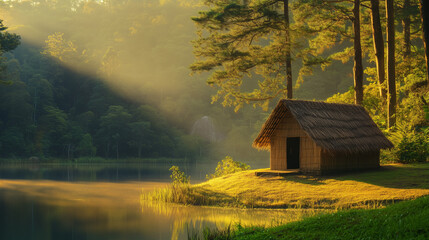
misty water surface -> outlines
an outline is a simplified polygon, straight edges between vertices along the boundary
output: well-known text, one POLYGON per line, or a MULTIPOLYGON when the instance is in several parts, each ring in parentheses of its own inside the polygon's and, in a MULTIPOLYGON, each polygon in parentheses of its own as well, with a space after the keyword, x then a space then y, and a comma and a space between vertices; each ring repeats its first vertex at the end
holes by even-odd
MULTIPOLYGON (((300 219, 304 216, 314 214, 312 210, 305 211, 289 210, 247 210, 205 207, 189 207, 148 202, 140 202, 140 195, 142 191, 149 191, 155 188, 165 186, 169 181, 169 164, 124 165, 116 164, 95 164, 87 165, 1 165, 0 170, 0 239, 107 239, 187 239, 188 233, 194 233, 206 227, 216 228, 222 228, 239 223, 246 225, 271 225, 300 219)), ((203 175, 204 166, 194 163, 180 166, 196 176, 203 175)), ((196 182, 203 179, 196 177, 196 182)))

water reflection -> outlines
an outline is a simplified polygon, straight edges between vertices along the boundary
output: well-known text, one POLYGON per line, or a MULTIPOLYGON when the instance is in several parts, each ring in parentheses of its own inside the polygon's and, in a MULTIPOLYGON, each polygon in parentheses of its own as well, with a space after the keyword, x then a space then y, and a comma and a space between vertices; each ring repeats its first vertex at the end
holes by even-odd
POLYGON ((99 164, 69 163, 60 163, 46 164, 48 163, 32 164, 24 163, 4 164, 0 165, 0 179, 41 179, 67 181, 106 181, 110 182, 131 181, 142 181, 165 180, 169 181, 169 177, 170 173, 169 168, 173 165, 177 165, 195 180, 200 180, 204 179, 205 175, 214 169, 216 165, 209 163, 185 162, 179 162, 167 161, 165 162, 139 163, 131 163, 127 164, 121 163, 99 164))
POLYGON ((151 202, 139 202, 141 192, 164 186, 166 183, 146 182, 126 182, 120 183, 98 182, 67 182, 43 180, 1 180, 0 185, 0 239, 42 239, 46 240, 55 239, 180 239, 186 239, 188 231, 200 230, 207 226, 222 228, 239 222, 243 225, 269 225, 297 220, 315 212, 292 210, 285 211, 277 210, 246 210, 204 207, 188 207, 177 205, 158 204, 151 202))
MULTIPOLYGON (((93 240, 126 239, 187 239, 188 230, 192 232, 199 231, 205 227, 213 227, 222 228, 239 223, 243 225, 273 225, 298 220, 305 216, 315 214, 312 210, 303 211, 293 210, 246 210, 203 207, 189 207, 148 202, 140 202, 140 196, 142 192, 165 186, 169 180, 168 166, 126 165, 95 165, 91 166, 73 165, 58 165, 54 166, 40 165, 30 166, 17 164, 9 166, 1 165, 0 170, 0 203, 0 240, 21 240, 38 239, 42 240, 59 239, 89 239, 93 240)), ((200 169, 188 165, 188 171, 205 175, 200 169)))
POLYGON ((225 229, 229 226, 234 227, 238 224, 245 226, 255 225, 262 226, 276 226, 280 224, 299 220, 305 217, 314 215, 321 212, 320 211, 311 209, 312 210, 300 210, 296 209, 282 210, 247 209, 224 208, 216 207, 182 206, 183 205, 158 203, 147 201, 142 201, 142 212, 145 213, 149 212, 153 213, 157 216, 163 216, 167 217, 173 222, 171 239, 186 239, 187 233, 200 233, 205 227, 221 229, 225 229))
MULTIPOLYGON (((32 164, 26 163, 0 164, 0 179, 25 179, 71 181, 95 181, 112 182, 135 181, 170 181, 169 175, 172 173, 168 169, 173 165, 179 166, 181 170, 191 177, 191 181, 196 182, 204 180, 206 175, 213 173, 217 163, 215 161, 211 162, 205 162, 193 161, 185 162, 170 160, 161 161, 134 163, 105 163, 101 164, 79 163, 36 163, 32 164)), ((251 163, 252 168, 262 168, 267 167, 267 162, 262 162, 251 163)))

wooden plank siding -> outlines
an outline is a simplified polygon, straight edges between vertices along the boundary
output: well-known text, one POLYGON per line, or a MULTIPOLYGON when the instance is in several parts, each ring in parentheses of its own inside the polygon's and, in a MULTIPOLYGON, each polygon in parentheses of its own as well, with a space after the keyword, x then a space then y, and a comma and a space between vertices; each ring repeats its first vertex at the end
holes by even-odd
POLYGON ((303 172, 311 172, 318 173, 320 170, 320 164, 321 148, 317 146, 314 142, 308 135, 300 126, 296 120, 288 110, 285 115, 278 125, 270 139, 270 168, 273 170, 287 170, 286 147, 286 139, 289 137, 300 137, 300 170, 303 172))
POLYGON ((337 151, 329 151, 317 146, 313 139, 302 129, 298 122, 288 109, 286 111, 276 128, 273 131, 273 133, 270 139, 270 166, 271 170, 288 170, 287 161, 287 137, 300 137, 300 170, 302 173, 315 174, 328 174, 365 169, 372 169, 380 167, 379 162, 380 150, 354 153, 337 151))
POLYGON ((380 155, 380 151, 376 151, 357 153, 353 153, 335 152, 323 150, 321 152, 321 174, 326 174, 343 172, 347 171, 369 169, 374 169, 380 167, 379 160, 380 155))

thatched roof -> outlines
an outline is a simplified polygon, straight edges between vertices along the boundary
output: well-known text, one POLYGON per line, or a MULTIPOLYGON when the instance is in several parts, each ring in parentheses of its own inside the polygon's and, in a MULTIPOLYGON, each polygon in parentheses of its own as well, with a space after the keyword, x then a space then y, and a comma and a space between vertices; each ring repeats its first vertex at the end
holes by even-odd
POLYGON ((362 152, 394 147, 393 145, 383 134, 362 106, 357 105, 343 104, 296 100, 280 100, 279 102, 263 126, 260 133, 254 141, 253 146, 260 149, 270 149, 270 139, 280 121, 285 117, 287 112, 290 112, 297 121, 301 127, 316 144, 325 149, 333 151, 362 152))

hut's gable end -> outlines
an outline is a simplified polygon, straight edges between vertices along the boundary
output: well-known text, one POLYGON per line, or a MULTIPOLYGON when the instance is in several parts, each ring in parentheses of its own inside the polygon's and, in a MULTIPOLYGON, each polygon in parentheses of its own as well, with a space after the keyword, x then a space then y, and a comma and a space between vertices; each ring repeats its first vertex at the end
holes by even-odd
POLYGON ((297 121, 294 117, 290 112, 291 111, 286 111, 286 112, 285 116, 281 119, 274 132, 272 136, 275 137, 303 137, 308 135, 302 130, 302 129, 297 121))
POLYGON ((286 146, 288 137, 300 137, 300 168, 305 169, 309 171, 316 171, 320 170, 320 152, 321 150, 301 127, 293 115, 288 111, 284 114, 284 118, 280 120, 275 129, 270 139, 271 150, 270 157, 270 168, 274 170, 284 170, 288 169, 287 165, 286 146))
POLYGON ((267 120, 262 127, 261 131, 253 143, 253 147, 260 149, 267 150, 271 150, 272 152, 271 143, 272 135, 273 135, 278 126, 280 121, 285 117, 287 110, 285 106, 283 105, 281 101, 277 104, 277 105, 274 110, 270 115, 267 120))

